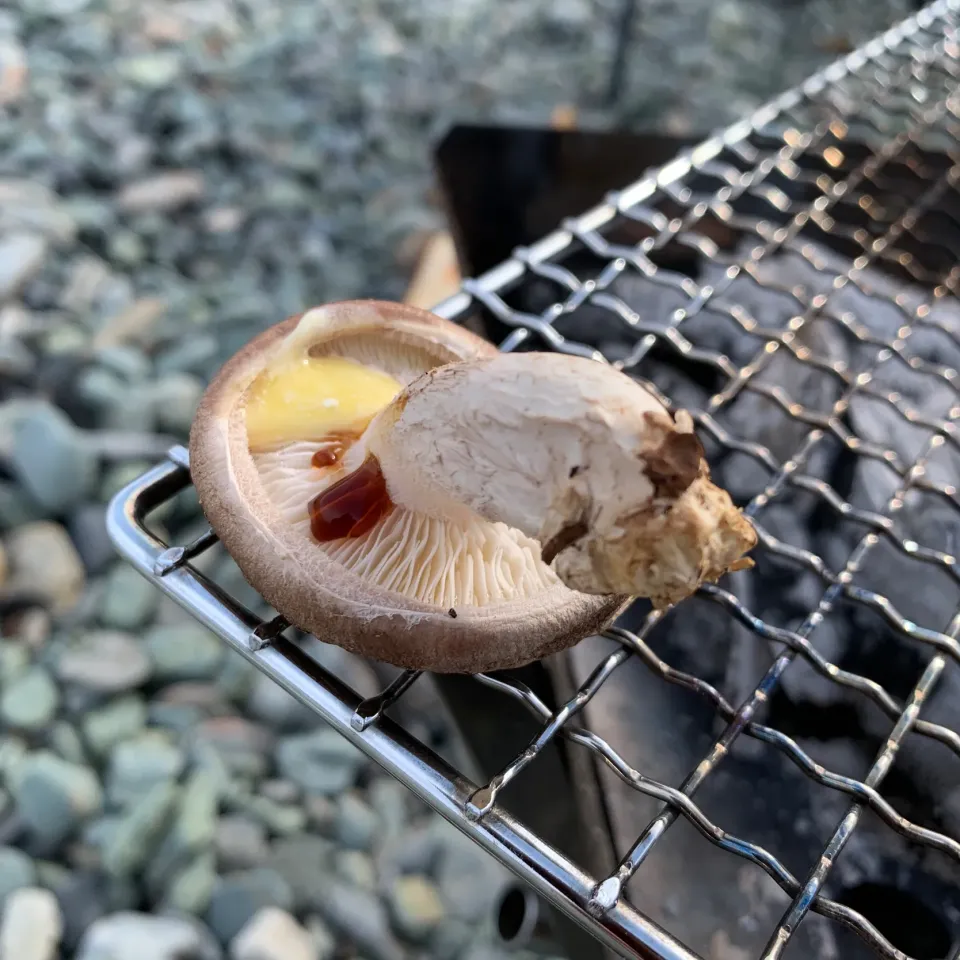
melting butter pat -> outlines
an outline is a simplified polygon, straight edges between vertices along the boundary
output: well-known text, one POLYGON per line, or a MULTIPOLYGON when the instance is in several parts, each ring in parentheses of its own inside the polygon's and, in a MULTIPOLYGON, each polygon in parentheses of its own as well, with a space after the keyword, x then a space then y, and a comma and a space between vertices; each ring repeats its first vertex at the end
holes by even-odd
POLYGON ((298 440, 317 440, 328 434, 361 432, 372 417, 391 402, 401 389, 401 384, 391 376, 343 357, 302 357, 269 369, 260 375, 250 388, 245 410, 248 441, 251 449, 262 450, 298 440))

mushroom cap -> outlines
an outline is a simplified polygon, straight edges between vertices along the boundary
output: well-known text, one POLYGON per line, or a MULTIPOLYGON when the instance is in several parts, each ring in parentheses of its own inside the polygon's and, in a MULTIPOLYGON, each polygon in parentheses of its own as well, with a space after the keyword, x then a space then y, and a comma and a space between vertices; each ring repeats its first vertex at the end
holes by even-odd
POLYGON ((333 557, 299 525, 291 523, 268 492, 249 444, 244 414, 247 392, 259 375, 285 353, 341 340, 340 356, 351 356, 351 341, 370 333, 420 355, 421 370, 410 369, 408 381, 433 366, 498 353, 492 345, 459 326, 425 311, 405 305, 371 300, 342 302, 310 310, 266 329, 226 362, 206 390, 195 417, 190 436, 191 473, 205 517, 248 581, 292 625, 355 653, 403 667, 446 672, 477 672, 517 667, 559 651, 606 627, 629 602, 628 597, 587 595, 570 589, 554 577, 530 596, 480 605, 442 606, 417 600, 371 581, 333 557))

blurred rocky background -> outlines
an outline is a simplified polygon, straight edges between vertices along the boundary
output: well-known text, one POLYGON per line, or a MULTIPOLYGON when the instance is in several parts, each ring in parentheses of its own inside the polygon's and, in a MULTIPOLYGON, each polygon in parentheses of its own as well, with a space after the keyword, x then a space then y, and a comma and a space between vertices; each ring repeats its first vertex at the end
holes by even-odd
MULTIPOLYGON (((488 917, 502 874, 487 858, 176 609, 112 555, 101 517, 107 498, 186 433, 203 385, 223 359, 264 326, 315 302, 355 296, 401 297, 424 237, 444 222, 432 182, 431 147, 454 120, 547 123, 558 106, 573 107, 584 125, 698 134, 735 118, 911 11, 896 0, 637 0, 623 85, 615 99, 607 97, 622 11, 616 0, 333 0, 4 0, 0 5, 0 468, 0 956, 5 960, 327 960, 334 957, 388 960, 417 956, 497 960, 488 917)), ((198 530, 196 502, 181 497, 158 519, 171 537, 185 538, 198 530)), ((212 556, 208 571, 255 604, 227 558, 212 556)), ((377 682, 362 664, 350 664, 357 687, 377 682)), ((453 734, 426 724, 424 734, 449 747, 453 734)))

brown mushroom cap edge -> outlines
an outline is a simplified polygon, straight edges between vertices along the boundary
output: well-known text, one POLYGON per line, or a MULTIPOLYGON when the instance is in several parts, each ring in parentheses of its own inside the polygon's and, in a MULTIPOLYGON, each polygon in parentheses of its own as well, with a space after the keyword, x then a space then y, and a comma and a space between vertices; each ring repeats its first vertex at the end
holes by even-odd
MULTIPOLYGON (((606 627, 629 602, 627 597, 585 595, 558 584, 531 598, 481 606, 463 606, 454 613, 369 584, 325 554, 320 546, 287 525, 266 494, 248 446, 243 406, 245 392, 265 367, 275 347, 298 327, 302 313, 266 329, 227 361, 209 385, 198 408, 190 434, 191 473, 204 515, 250 585, 293 626, 357 654, 403 667, 451 673, 469 673, 518 667, 565 649, 606 627)), ((364 300, 327 305, 347 319, 331 336, 368 326, 371 317, 422 335, 424 347, 437 349, 438 363, 497 353, 495 347, 461 327, 425 311, 398 303, 364 300), (352 313, 368 318, 354 328, 348 319, 352 313)))

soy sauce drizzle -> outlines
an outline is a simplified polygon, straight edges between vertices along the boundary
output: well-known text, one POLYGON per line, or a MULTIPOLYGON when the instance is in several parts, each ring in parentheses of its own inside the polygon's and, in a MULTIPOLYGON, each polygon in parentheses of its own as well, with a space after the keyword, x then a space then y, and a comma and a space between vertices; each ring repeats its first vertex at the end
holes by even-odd
POLYGON ((312 534, 317 541, 323 543, 338 539, 359 537, 370 529, 393 509, 379 462, 373 455, 368 455, 361 466, 338 481, 312 499, 308 506, 312 534))
POLYGON ((358 438, 358 434, 337 433, 327 435, 323 441, 325 445, 316 451, 311 458, 311 466, 318 468, 328 467, 339 463, 351 443, 358 438))

